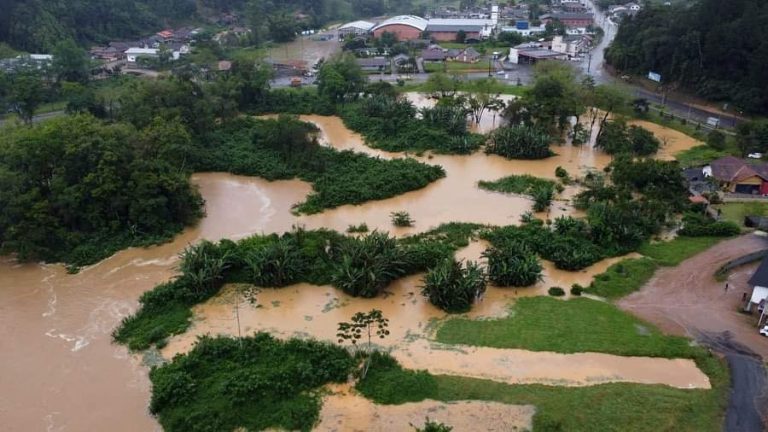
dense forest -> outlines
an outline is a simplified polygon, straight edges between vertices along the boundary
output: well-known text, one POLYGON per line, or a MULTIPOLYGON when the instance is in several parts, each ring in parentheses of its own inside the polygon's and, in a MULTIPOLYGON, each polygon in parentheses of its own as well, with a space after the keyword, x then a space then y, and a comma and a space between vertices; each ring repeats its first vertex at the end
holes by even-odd
POLYGON ((251 27, 256 38, 283 39, 304 28, 317 28, 331 21, 374 16, 386 13, 424 12, 413 6, 413 0, 276 0, 76 0, 64 2, 56 2, 45 0, 0 0, 0 42, 5 42, 15 49, 27 51, 48 51, 60 40, 73 39, 84 45, 115 39, 134 38, 153 33, 166 26, 186 24, 202 24, 216 21, 223 14, 233 14, 239 18, 240 23, 251 27))
POLYGON ((701 96, 714 100, 731 101, 741 110, 754 113, 768 113, 768 76, 765 72, 768 67, 768 4, 763 0, 701 0, 695 3, 683 5, 647 7, 635 16, 623 22, 613 43, 606 53, 606 60, 619 70, 645 75, 650 71, 661 73, 664 83, 694 91, 701 96))

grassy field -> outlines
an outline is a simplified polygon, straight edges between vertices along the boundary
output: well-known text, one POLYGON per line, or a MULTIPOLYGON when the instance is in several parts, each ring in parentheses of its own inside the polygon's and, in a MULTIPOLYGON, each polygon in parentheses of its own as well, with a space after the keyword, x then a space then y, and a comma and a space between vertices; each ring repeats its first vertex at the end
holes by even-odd
POLYGON ((720 431, 726 401, 728 378, 726 368, 718 359, 698 348, 696 360, 699 366, 710 378, 713 390, 682 390, 664 386, 617 383, 583 387, 559 387, 540 385, 511 385, 477 379, 442 375, 434 376, 424 372, 405 370, 393 362, 374 362, 366 378, 356 387, 366 396, 379 403, 394 404, 431 399, 443 401, 466 400, 483 400, 514 404, 531 404, 537 406, 533 422, 533 431, 698 431, 720 431))
POLYGON ((658 263, 654 260, 649 258, 641 258, 637 259, 626 259, 609 267, 605 272, 597 276, 593 282, 585 291, 590 294, 597 295, 609 299, 615 299, 623 297, 641 288, 653 275, 658 267, 658 263))
POLYGON ((653 259, 660 265, 665 266, 675 266, 679 264, 683 261, 711 247, 725 239, 722 237, 676 237, 675 239, 665 242, 647 243, 638 250, 640 254, 653 259))
POLYGON ((721 212, 721 216, 723 220, 733 222, 740 226, 743 226, 745 216, 764 216, 768 215, 768 202, 744 202, 742 203, 736 202, 716 206, 721 212))
POLYGON ((714 160, 731 155, 738 155, 738 150, 735 151, 730 149, 722 150, 716 150, 707 145, 699 145, 676 154, 675 157, 678 160, 682 167, 693 167, 705 165, 714 160))
POLYGON ((502 348, 513 348, 564 353, 595 352, 632 356, 643 356, 673 358, 694 356, 695 351, 685 338, 664 335, 652 326, 618 309, 612 304, 585 298, 580 298, 564 301, 546 297, 520 298, 511 308, 508 317, 494 320, 474 320, 463 318, 449 319, 440 326, 436 335, 436 341, 451 344, 461 344, 502 348))

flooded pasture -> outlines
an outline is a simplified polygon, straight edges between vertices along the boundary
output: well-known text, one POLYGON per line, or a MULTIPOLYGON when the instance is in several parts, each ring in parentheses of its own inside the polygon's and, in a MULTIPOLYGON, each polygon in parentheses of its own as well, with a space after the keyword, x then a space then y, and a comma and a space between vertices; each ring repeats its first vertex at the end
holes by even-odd
POLYGON ((323 405, 320 415, 321 419, 315 430, 325 432, 379 432, 412 430, 411 425, 422 427, 427 417, 431 420, 451 425, 456 432, 465 432, 481 430, 485 431, 506 432, 518 430, 530 430, 535 407, 528 405, 509 405, 495 402, 477 401, 466 401, 442 402, 427 400, 421 402, 398 405, 377 405, 347 389, 342 389, 323 398, 323 405))
MULTIPOLYGON (((554 169, 560 165, 572 173, 604 167, 611 158, 588 147, 552 146, 558 156, 542 161, 512 161, 480 153, 470 156, 418 156, 423 162, 444 166, 447 177, 419 190, 395 198, 354 206, 346 206, 309 216, 295 216, 289 211, 311 191, 311 185, 298 180, 270 182, 260 179, 219 173, 197 174, 192 178, 206 200, 206 218, 165 245, 125 250, 72 276, 61 265, 19 264, 7 256, 0 263, 0 366, 5 372, 0 378, 0 415, 5 430, 81 431, 86 430, 143 431, 160 429, 148 412, 149 386, 146 367, 124 347, 112 344, 110 333, 123 318, 136 309, 138 296, 174 276, 178 252, 201 239, 241 238, 252 234, 289 231, 297 222, 309 228, 324 227, 344 231, 348 225, 366 222, 368 226, 400 235, 427 230, 445 222, 460 221, 502 225, 518 223, 520 215, 532 207, 529 198, 482 191, 476 185, 479 180, 493 180, 512 174, 530 174, 554 179, 554 169), (416 221, 414 228, 393 231, 389 219, 389 212, 407 210, 416 221)), ((393 283, 387 295, 374 300, 352 299, 330 287, 298 285, 277 290, 262 290, 256 297, 257 307, 249 305, 232 285, 210 301, 195 308, 195 323, 189 333, 172 339, 163 354, 187 351, 198 334, 237 334, 233 311, 237 303, 244 332, 267 330, 279 335, 312 335, 326 340, 334 336, 337 322, 346 320, 355 312, 376 307, 392 320, 392 337, 383 342, 392 347, 409 346, 400 359, 418 367, 433 355, 425 337, 444 314, 425 302, 419 292, 420 274, 393 283)), ((516 290, 489 288, 482 302, 468 315, 474 317, 502 316, 515 296, 542 294, 551 285, 588 284, 594 274, 602 272, 612 261, 605 261, 578 273, 559 272, 545 262, 545 282, 531 288, 516 290)), ((357 413, 372 409, 398 423, 424 409, 447 413, 452 424, 473 423, 465 410, 491 409, 488 403, 471 405, 467 408, 424 406, 378 407, 359 401, 346 414, 360 422, 361 431, 400 427, 365 423, 373 419, 357 413)), ((321 127, 324 142, 337 148, 360 151, 386 158, 402 156, 366 148, 359 136, 346 129, 337 117, 303 116, 321 127)), ((616 375, 615 368, 602 371, 603 363, 592 363, 594 370, 569 379, 576 381, 616 375)), ((479 242, 460 252, 460 256, 475 259, 485 246, 479 242)), ((575 213, 566 202, 557 202, 549 216, 575 213)), ((560 379, 554 370, 537 369, 536 379, 560 379)), ((520 425, 528 425, 533 412, 521 411, 509 418, 520 418, 520 425)), ((661 383, 669 376, 650 368, 648 373, 661 383)), ((491 360, 484 354, 476 353, 463 359, 491 360)), ((336 409, 335 419, 343 405, 328 404, 327 410, 336 409)), ((691 372, 674 366, 682 378, 691 372)), ((525 355, 510 352, 509 362, 525 355)), ((568 197, 577 190, 569 187, 562 196, 568 197)), ((628 374, 621 379, 641 380, 628 374)), ((680 149, 690 144, 680 141, 680 149)))

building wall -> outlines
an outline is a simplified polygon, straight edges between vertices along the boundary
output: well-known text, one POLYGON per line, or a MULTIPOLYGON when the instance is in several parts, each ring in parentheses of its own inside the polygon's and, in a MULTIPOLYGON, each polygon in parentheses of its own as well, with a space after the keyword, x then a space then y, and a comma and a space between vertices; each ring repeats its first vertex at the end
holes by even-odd
MULTIPOLYGON (((447 42, 451 42, 455 41, 457 36, 458 32, 430 32, 430 38, 436 41, 447 42)), ((466 32, 466 39, 480 39, 480 35, 479 32, 466 32)))
POLYGON ((381 27, 377 29, 373 32, 375 38, 381 37, 384 32, 392 33, 396 35, 398 40, 402 41, 419 39, 422 31, 417 28, 408 25, 398 24, 392 24, 381 27))
POLYGON ((732 183, 728 185, 728 192, 735 192, 737 185, 762 186, 763 182, 761 178, 757 177, 752 177, 747 179, 742 180, 737 183, 732 183))

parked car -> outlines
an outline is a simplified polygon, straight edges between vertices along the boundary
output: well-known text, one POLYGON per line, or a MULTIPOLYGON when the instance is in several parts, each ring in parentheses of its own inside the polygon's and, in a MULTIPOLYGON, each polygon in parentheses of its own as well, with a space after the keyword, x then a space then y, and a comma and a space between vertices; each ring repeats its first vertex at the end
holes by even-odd
POLYGON ((759 330, 760 334, 764 336, 768 337, 768 325, 766 325, 761 329, 759 330))

